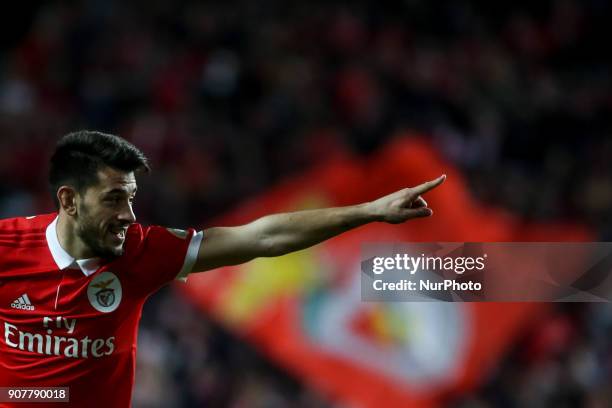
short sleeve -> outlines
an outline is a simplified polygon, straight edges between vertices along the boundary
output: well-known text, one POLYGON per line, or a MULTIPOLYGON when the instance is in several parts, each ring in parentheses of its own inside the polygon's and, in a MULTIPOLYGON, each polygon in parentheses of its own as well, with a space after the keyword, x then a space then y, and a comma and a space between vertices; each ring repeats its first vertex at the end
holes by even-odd
POLYGON ((132 264, 132 273, 136 273, 142 288, 151 293, 168 283, 176 279, 186 281, 188 275, 191 271, 196 261, 203 235, 202 231, 197 232, 193 229, 183 230, 154 226, 141 227, 129 232, 128 238, 132 241, 128 250, 131 254, 132 264))

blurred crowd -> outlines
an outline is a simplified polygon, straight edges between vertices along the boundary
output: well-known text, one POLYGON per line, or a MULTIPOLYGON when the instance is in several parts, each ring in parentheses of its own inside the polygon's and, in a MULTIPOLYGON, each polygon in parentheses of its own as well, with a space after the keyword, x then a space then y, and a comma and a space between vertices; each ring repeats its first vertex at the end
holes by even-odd
MULTIPOLYGON (((46 163, 58 136, 84 127, 123 135, 144 150, 153 163, 154 177, 142 178, 136 208, 140 221, 180 227, 203 225, 229 207, 283 179, 341 154, 366 155, 407 129, 428 136, 447 158, 464 170, 478 199, 536 220, 574 220, 588 224, 602 241, 612 240, 612 54, 605 51, 612 34, 612 4, 603 0, 514 2, 404 0, 387 2, 279 2, 120 1, 91 0, 79 2, 32 2, 29 11, 15 17, 21 28, 2 38, 0 72, 0 217, 25 215, 53 209, 46 185, 46 163)), ((260 357, 258 353, 194 311, 169 289, 148 304, 141 329, 135 406, 223 406, 240 407, 329 406, 323 399, 260 357), (185 311, 168 317, 168 309, 185 311)), ((530 329, 505 363, 471 396, 452 396, 448 405, 466 407, 604 407, 612 403, 604 384, 612 379, 612 310, 605 305, 574 305, 556 310, 548 320, 530 329)))
POLYGON ((612 390, 609 385, 612 374, 612 346, 610 338, 612 331, 612 309, 608 303, 597 303, 583 304, 572 303, 562 305, 543 321, 536 322, 516 343, 504 362, 492 372, 485 383, 474 394, 451 397, 448 406, 454 408, 536 408, 540 407, 553 408, 601 408, 610 407, 612 403, 612 390))

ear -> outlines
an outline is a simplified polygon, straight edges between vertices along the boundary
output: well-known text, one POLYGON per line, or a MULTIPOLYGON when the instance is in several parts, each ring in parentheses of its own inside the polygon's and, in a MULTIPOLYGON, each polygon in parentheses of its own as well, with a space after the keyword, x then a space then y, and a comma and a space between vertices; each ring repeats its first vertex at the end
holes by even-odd
POLYGON ((76 215, 77 211, 77 192, 72 187, 68 186, 61 186, 57 192, 57 196, 59 203, 61 209, 69 215, 72 216, 76 215))

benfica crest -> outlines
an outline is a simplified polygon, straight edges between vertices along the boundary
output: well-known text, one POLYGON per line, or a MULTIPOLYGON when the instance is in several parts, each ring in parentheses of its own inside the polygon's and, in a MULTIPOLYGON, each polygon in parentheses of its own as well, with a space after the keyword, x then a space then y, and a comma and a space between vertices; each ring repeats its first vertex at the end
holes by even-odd
POLYGON ((122 290, 120 282, 118 278, 113 272, 105 271, 95 276, 89 284, 87 291, 88 298, 92 306, 97 310, 101 312, 108 313, 117 309, 121 301, 122 294, 122 290))

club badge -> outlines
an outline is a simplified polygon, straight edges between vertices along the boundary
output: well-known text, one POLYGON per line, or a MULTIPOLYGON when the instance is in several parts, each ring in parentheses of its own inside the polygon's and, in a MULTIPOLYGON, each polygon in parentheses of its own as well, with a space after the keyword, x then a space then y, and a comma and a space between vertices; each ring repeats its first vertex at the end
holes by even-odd
POLYGON ((113 272, 105 271, 95 276, 89 284, 87 291, 88 298, 92 306, 97 310, 101 312, 108 313, 117 309, 121 301, 122 295, 122 290, 120 282, 118 278, 113 272))

